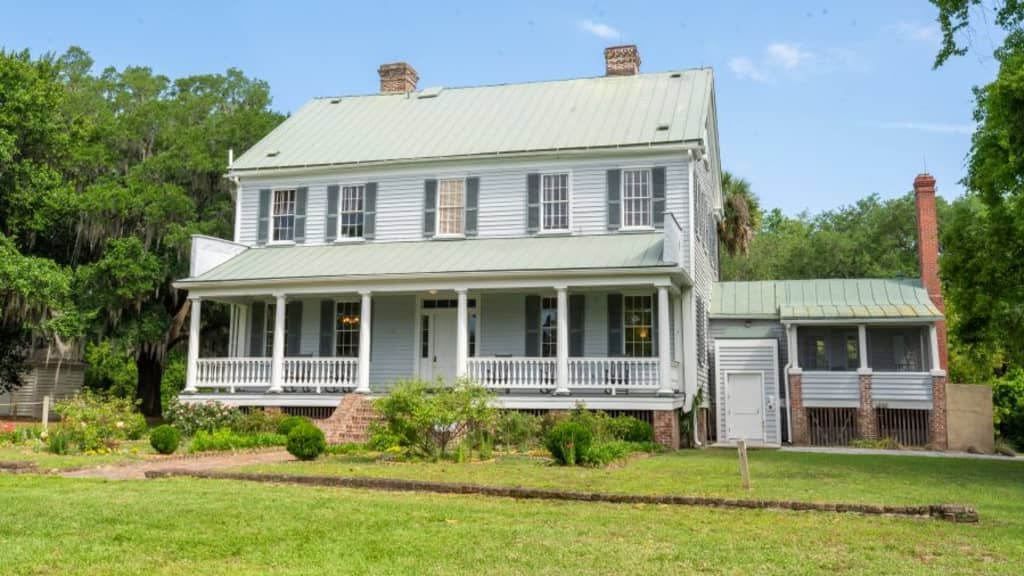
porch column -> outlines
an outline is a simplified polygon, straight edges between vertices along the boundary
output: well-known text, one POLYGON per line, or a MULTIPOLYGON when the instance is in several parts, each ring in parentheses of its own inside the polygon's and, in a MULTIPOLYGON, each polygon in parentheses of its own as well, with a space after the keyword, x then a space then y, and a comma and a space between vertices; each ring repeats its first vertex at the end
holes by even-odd
POLYGON ((457 299, 457 335, 456 358, 456 378, 463 378, 467 375, 468 363, 468 297, 467 290, 463 288, 461 289, 456 289, 457 299))
POLYGON ((673 317, 674 327, 673 331, 674 339, 673 359, 676 363, 676 376, 678 379, 673 390, 678 392, 684 379, 682 371, 683 363, 683 328, 682 299, 678 294, 674 294, 671 298, 673 309, 673 317))
POLYGON ((272 364, 270 388, 268 390, 269 393, 281 393, 283 390, 283 361, 285 349, 285 330, 286 296, 282 293, 273 294, 276 300, 275 307, 275 319, 272 348, 272 364))
POLYGON ((867 344, 866 325, 862 324, 858 325, 859 347, 859 358, 860 362, 859 367, 862 373, 869 370, 868 361, 867 344))
POLYGON ((939 350, 939 343, 938 330, 935 324, 930 324, 929 329, 930 353, 931 358, 932 400, 933 406, 929 416, 929 431, 930 443, 940 450, 948 450, 947 415, 946 384, 946 373, 942 368, 942 361, 939 350))
POLYGON ((939 349, 937 329, 935 324, 931 324, 929 327, 929 341, 930 347, 931 369, 933 373, 938 372, 942 372, 941 361, 939 349))
POLYGON ((673 391, 671 387, 671 344, 669 295, 667 286, 658 286, 657 290, 658 296, 658 332, 659 384, 658 395, 672 395, 673 391))
POLYGON ((190 394, 197 393, 199 346, 199 340, 201 321, 201 299, 198 297, 190 296, 190 328, 188 344, 187 371, 187 380, 184 392, 190 394))
POLYGON ((859 343, 859 354, 860 360, 858 372, 858 381, 860 392, 860 408, 858 414, 858 426, 860 435, 866 438, 873 439, 878 437, 878 423, 873 401, 873 381, 872 370, 868 367, 866 325, 860 323, 858 327, 859 343))
POLYGON ((557 341, 556 346, 557 350, 556 395, 570 395, 568 372, 569 372, 569 341, 568 308, 567 286, 556 286, 557 300, 557 324, 556 333, 557 341))
POLYGON ((371 393, 370 384, 371 333, 371 324, 372 320, 371 313, 372 301, 370 291, 359 292, 361 296, 358 370, 358 384, 355 392, 359 394, 367 394, 371 393))

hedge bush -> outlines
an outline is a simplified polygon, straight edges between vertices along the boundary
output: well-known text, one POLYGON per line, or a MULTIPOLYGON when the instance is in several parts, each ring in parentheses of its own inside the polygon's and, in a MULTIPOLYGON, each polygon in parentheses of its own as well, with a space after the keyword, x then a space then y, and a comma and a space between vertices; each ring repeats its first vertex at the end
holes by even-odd
POLYGON ((150 432, 150 444, 159 454, 171 454, 175 452, 179 445, 181 437, 180 431, 172 426, 164 424, 155 428, 150 432))
POLYGON ((320 456, 326 450, 327 446, 324 434, 320 429, 311 423, 304 422, 292 428, 287 437, 287 442, 286 446, 289 453, 301 460, 313 460, 320 456))
POLYGON ((287 437, 278 434, 268 433, 260 433, 244 435, 237 434, 227 427, 212 432, 208 432, 204 430, 197 432, 189 447, 190 452, 218 451, 248 449, 287 445, 287 437))
POLYGON ((242 415, 238 409, 213 400, 200 403, 184 403, 177 401, 172 402, 166 410, 164 415, 167 420, 185 436, 194 436, 200 431, 211 433, 223 428, 230 428, 242 415))
POLYGON ((619 416, 607 419, 606 427, 611 437, 615 440, 627 442, 651 442, 654 438, 654 434, 653 427, 649 423, 630 416, 619 416))
POLYGON ((1019 448, 1024 448, 1024 370, 1018 368, 995 380, 992 385, 992 389, 995 427, 999 437, 1013 443, 1019 448))
POLYGON ((277 422, 276 432, 287 437, 293 429, 303 424, 312 424, 312 422, 307 418, 301 416, 291 415, 286 415, 277 422))
POLYGON ((572 466, 584 462, 584 456, 589 452, 593 439, 593 432, 582 423, 574 420, 567 420, 554 425, 549 432, 546 439, 546 446, 556 461, 562 464, 572 466))
POLYGON ((256 408, 252 408, 249 412, 239 414, 230 426, 233 431, 239 434, 250 434, 263 432, 280 433, 279 428, 281 421, 289 417, 278 413, 267 413, 266 411, 256 408))

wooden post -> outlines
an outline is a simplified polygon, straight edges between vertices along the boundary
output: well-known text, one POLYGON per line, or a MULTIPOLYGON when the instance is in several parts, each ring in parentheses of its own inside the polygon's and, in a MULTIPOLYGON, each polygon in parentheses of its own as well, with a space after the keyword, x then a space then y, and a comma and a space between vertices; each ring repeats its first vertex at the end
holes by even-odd
POLYGON ((42 425, 45 431, 48 427, 49 414, 50 402, 50 396, 43 396, 42 405, 42 425))
POLYGON ((740 469, 742 480, 743 489, 749 490, 750 486, 749 471, 746 443, 744 439, 738 439, 737 444, 739 457, 740 469))

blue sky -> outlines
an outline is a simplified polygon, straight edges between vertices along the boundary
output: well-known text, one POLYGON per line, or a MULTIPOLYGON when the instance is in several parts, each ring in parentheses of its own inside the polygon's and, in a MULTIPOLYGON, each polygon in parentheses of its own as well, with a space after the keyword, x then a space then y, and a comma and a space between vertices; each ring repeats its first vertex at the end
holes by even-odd
POLYGON ((930 68, 940 40, 933 6, 924 1, 795 2, 438 2, 162 2, 53 2, 9 3, 0 22, 0 45, 7 49, 61 52, 73 44, 90 51, 98 67, 144 65, 171 77, 236 68, 270 83, 275 109, 291 112, 312 96, 376 92, 378 64, 399 60, 409 61, 420 73, 420 86, 459 86, 602 75, 604 46, 630 42, 639 45, 643 72, 709 66, 715 69, 723 167, 749 180, 766 207, 780 207, 788 213, 837 207, 874 192, 888 198, 909 191, 914 176, 926 166, 938 179, 939 192, 948 198, 959 195, 972 130, 973 86, 992 80, 998 68, 990 55, 998 39, 976 34, 973 53, 934 71, 930 68))

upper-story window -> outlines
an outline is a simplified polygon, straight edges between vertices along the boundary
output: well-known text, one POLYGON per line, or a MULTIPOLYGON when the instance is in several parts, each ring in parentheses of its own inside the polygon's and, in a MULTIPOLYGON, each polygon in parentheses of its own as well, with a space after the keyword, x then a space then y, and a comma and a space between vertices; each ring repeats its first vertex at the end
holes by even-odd
POLYGON ((640 170, 622 170, 622 203, 623 207, 622 218, 622 224, 624 228, 641 227, 651 227, 651 170, 642 169, 640 170))
POLYGON ((542 229, 546 231, 564 231, 569 229, 569 175, 565 172, 555 174, 542 174, 542 229))
POLYGON ((287 242, 294 241, 296 206, 296 189, 280 189, 273 192, 271 231, 271 240, 277 242, 287 242))
POLYGON ((557 298, 549 297, 545 297, 541 299, 541 316, 540 320, 541 332, 541 353, 542 357, 557 357, 557 298))
POLYGON ((438 209, 438 235, 459 236, 464 234, 465 192, 465 181, 461 179, 439 180, 438 209))
POLYGON ((362 238, 364 233, 365 201, 365 186, 359 185, 357 186, 345 186, 341 188, 339 223, 339 238, 362 238))

